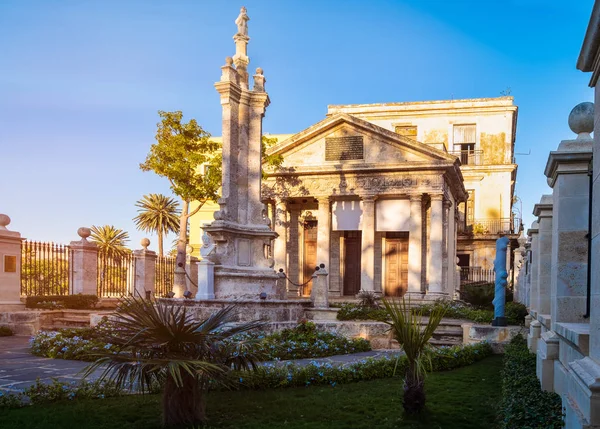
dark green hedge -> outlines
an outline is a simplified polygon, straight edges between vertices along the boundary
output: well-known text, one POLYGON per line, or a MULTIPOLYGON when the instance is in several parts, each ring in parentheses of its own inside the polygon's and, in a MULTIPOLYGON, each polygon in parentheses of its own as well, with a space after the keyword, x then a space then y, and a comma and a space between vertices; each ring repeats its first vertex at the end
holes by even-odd
POLYGON ((11 336, 14 334, 12 330, 9 327, 5 326, 0 326, 0 337, 5 336, 11 336))
POLYGON ((536 356, 528 351, 526 340, 518 334, 505 349, 504 366, 502 372, 502 399, 499 410, 500 429, 551 429, 563 427, 563 411, 560 396, 554 393, 543 391, 536 376, 536 356))
POLYGON ((95 307, 98 302, 98 297, 95 295, 90 295, 79 294, 75 295, 68 295, 60 296, 62 295, 50 296, 30 296, 26 298, 26 308, 51 309, 91 309, 95 307))

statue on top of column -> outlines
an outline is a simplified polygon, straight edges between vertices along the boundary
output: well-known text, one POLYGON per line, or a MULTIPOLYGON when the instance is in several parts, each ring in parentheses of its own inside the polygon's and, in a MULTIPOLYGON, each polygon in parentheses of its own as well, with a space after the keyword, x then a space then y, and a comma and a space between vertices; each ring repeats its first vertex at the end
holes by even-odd
POLYGON ((242 35, 246 36, 248 35, 248 31, 247 22, 250 19, 247 14, 247 10, 245 7, 241 7, 240 14, 235 21, 235 23, 238 27, 238 35, 242 35))

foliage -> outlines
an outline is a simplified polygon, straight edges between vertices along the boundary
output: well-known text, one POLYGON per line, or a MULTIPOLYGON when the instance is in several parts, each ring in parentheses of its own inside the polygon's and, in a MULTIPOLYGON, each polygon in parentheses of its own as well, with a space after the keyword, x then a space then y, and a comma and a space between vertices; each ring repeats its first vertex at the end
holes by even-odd
POLYGON ((383 299, 382 301, 389 318, 386 322, 390 327, 391 334, 397 340, 405 354, 406 360, 406 367, 404 371, 404 391, 403 406, 406 412, 410 414, 421 412, 425 405, 424 379, 428 371, 433 370, 428 342, 437 328, 444 316, 445 311, 444 307, 439 307, 430 312, 427 322, 422 330, 423 311, 411 311, 409 303, 403 298, 401 303, 391 300, 383 299))
MULTIPOLYGON (((371 349, 368 341, 360 338, 350 340, 341 335, 317 331, 313 322, 300 323, 297 327, 283 330, 269 335, 262 333, 246 333, 237 335, 226 341, 254 341, 260 356, 266 360, 277 360, 313 358, 366 351, 371 349)), ((45 357, 93 361, 98 353, 108 351, 116 353, 118 349, 111 343, 103 342, 101 331, 106 329, 107 323, 103 322, 94 328, 64 329, 50 332, 42 331, 38 332, 31 342, 32 354, 45 357)))
POLYGON ((39 296, 30 296, 26 297, 26 303, 25 301, 26 308, 53 309, 61 309, 65 308, 72 309, 92 309, 98 304, 98 298, 96 295, 86 294, 76 294, 74 295, 39 296))
POLYGON ((85 375, 89 375, 97 370, 101 371, 100 380, 113 380, 118 387, 137 386, 142 392, 150 390, 153 385, 161 385, 163 398, 162 404, 163 422, 164 426, 196 424, 206 420, 205 408, 206 394, 209 384, 230 385, 227 373, 233 370, 253 370, 261 357, 255 351, 255 340, 226 341, 232 337, 262 327, 262 322, 232 323, 237 321, 236 306, 225 307, 204 320, 196 321, 186 307, 178 304, 169 304, 132 297, 122 299, 116 311, 116 317, 107 322, 107 329, 100 330, 99 339, 118 348, 116 353, 107 350, 93 363, 86 368, 85 375))
POLYGON ((45 293, 55 295, 64 295, 69 293, 69 264, 67 260, 63 258, 51 260, 52 259, 40 259, 36 258, 33 251, 24 251, 22 257, 21 280, 24 294, 29 295, 39 293, 45 293))
POLYGON ((380 308, 377 295, 372 291, 361 290, 357 296, 359 299, 359 306, 374 309, 380 308))
POLYGON ((344 303, 340 309, 337 314, 337 320, 367 320, 384 321, 388 319, 385 309, 375 309, 362 306, 352 303, 344 303))
POLYGON ((471 284, 461 285, 460 298, 464 301, 476 307, 484 309, 493 309, 492 301, 493 301, 495 294, 495 287, 494 283, 473 283, 471 284))
POLYGON ((100 227, 96 226, 91 226, 91 241, 97 244, 99 254, 109 259, 117 261, 131 251, 126 246, 126 244, 129 240, 129 236, 127 232, 110 225, 105 225, 100 227))
POLYGON ((158 252, 159 256, 163 256, 163 239, 169 232, 177 233, 179 230, 179 204, 174 199, 161 194, 145 194, 142 199, 136 202, 135 206, 138 207, 138 215, 133 219, 138 229, 142 231, 156 234, 158 238, 158 252))
POLYGON ((467 304, 457 301, 439 300, 431 304, 424 304, 415 308, 416 311, 422 311, 424 315, 428 315, 440 308, 444 309, 445 313, 445 317, 449 318, 470 320, 477 323, 486 324, 491 323, 494 317, 493 311, 489 310, 477 309, 467 304))
POLYGON ((499 410, 500 427, 504 429, 521 428, 541 429, 543 428, 563 428, 563 416, 561 398, 556 393, 543 391, 536 375, 536 356, 527 349, 526 339, 519 335, 512 339, 509 345, 505 348, 504 367, 502 371, 502 398, 499 410))
MULTIPOLYGON (((238 389, 247 390, 312 386, 310 385, 332 386, 361 381, 395 378, 399 377, 397 369, 401 370, 407 366, 407 360, 405 356, 398 358, 387 356, 388 357, 368 358, 346 365, 336 365, 314 361, 302 366, 292 362, 278 363, 268 363, 260 366, 253 371, 231 371, 226 376, 229 381, 226 386, 234 386, 238 389)), ((16 408, 31 400, 30 395, 39 398, 32 401, 36 403, 50 402, 65 399, 74 399, 86 397, 101 398, 127 393, 116 384, 103 382, 85 383, 81 386, 87 394, 79 393, 76 385, 56 381, 44 388, 38 384, 22 394, 0 396, 0 408, 16 408), (66 392, 66 397, 60 392, 56 392, 60 388, 66 392)), ((436 348, 431 355, 432 371, 447 371, 470 365, 492 355, 492 348, 487 342, 471 345, 436 348)), ((214 390, 222 390, 224 386, 213 382, 209 387, 214 390)), ((160 387, 152 383, 150 392, 159 391, 160 387)))
POLYGON ((7 326, 0 326, 0 337, 6 336, 10 336, 14 335, 13 331, 7 326))
POLYGON ((517 302, 507 302, 505 305, 505 316, 507 320, 508 324, 515 325, 524 325, 525 321, 525 317, 529 314, 527 308, 524 304, 517 302))

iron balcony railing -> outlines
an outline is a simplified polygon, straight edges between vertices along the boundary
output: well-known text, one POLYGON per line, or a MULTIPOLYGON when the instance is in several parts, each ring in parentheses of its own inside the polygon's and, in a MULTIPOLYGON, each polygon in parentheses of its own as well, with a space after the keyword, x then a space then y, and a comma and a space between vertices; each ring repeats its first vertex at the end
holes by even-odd
POLYGON ((476 219, 458 224, 458 234, 479 235, 515 234, 519 233, 521 226, 521 218, 499 218, 497 219, 476 219))
POLYGON ((495 273, 493 269, 484 269, 480 267, 460 267, 460 275, 461 285, 474 284, 493 283, 495 280, 495 273))
POLYGON ((483 150, 461 150, 459 151, 452 151, 448 153, 455 156, 457 156, 460 160, 462 165, 480 165, 484 164, 483 150))

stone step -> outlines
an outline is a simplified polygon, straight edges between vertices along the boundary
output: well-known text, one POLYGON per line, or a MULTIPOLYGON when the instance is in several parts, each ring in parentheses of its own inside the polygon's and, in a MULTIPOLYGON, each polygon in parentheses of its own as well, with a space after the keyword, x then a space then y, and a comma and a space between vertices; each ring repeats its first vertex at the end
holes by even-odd
POLYGON ((458 339, 437 339, 433 338, 429 340, 429 344, 436 346, 449 346, 462 345, 463 343, 462 338, 458 339))
POLYGON ((89 317, 81 317, 83 316, 76 317, 72 316, 70 317, 65 317, 55 318, 52 322, 51 326, 60 327, 90 327, 90 321, 89 317))

